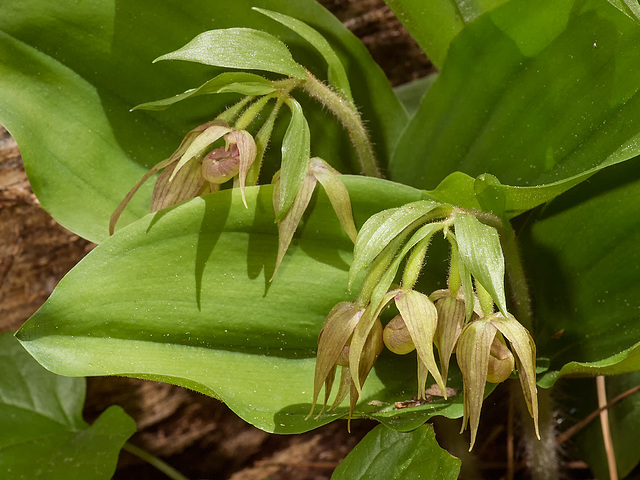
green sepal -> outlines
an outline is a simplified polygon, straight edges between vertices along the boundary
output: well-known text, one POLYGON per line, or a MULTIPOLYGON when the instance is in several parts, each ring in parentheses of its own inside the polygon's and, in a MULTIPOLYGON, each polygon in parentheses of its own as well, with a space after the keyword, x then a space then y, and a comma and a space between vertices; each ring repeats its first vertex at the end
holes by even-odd
POLYGON ((294 98, 289 98, 285 101, 291 111, 291 119, 282 141, 282 157, 280 173, 280 190, 276 213, 276 220, 282 219, 292 205, 308 171, 310 156, 310 129, 301 106, 294 98))
POLYGON ((454 221, 457 243, 460 257, 469 271, 483 286, 490 294, 503 315, 508 316, 504 287, 504 279, 505 267, 503 254, 498 233, 495 228, 482 224, 473 214, 461 213, 456 213, 454 221))

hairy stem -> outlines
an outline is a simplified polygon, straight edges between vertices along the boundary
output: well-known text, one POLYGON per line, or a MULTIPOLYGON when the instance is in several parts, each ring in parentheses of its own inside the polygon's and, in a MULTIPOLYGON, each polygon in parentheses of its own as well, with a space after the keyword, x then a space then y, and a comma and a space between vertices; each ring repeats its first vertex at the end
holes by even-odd
POLYGON ((307 72, 308 77, 303 87, 309 95, 320 102, 334 114, 346 129, 358 155, 361 168, 363 173, 368 176, 381 177, 373 147, 361 118, 354 105, 343 98, 319 80, 309 72, 307 72))

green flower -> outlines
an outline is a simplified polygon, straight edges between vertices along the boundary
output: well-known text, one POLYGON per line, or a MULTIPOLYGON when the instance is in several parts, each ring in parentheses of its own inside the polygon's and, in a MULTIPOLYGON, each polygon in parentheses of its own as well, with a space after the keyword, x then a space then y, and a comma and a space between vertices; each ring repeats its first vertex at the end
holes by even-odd
POLYGON ((233 178, 237 178, 244 204, 247 206, 244 191, 247 174, 256 157, 257 149, 253 137, 245 130, 234 130, 222 121, 212 121, 199 126, 188 133, 176 151, 168 158, 152 167, 138 182, 125 197, 111 217, 109 234, 113 234, 120 215, 137 190, 153 175, 162 170, 154 187, 150 211, 154 212, 219 189, 219 185, 233 178), (224 137, 225 145, 211 150, 212 146, 224 137))
POLYGON ((470 451, 475 442, 486 381, 502 381, 509 376, 513 368, 513 354, 515 354, 515 362, 527 406, 534 421, 536 434, 539 439, 538 422, 538 409, 535 370, 536 347, 529 332, 512 316, 506 317, 498 313, 469 322, 459 337, 456 352, 457 361, 463 376, 464 388, 464 411, 462 431, 470 424, 471 434, 470 451), (509 341, 510 351, 504 340, 509 341))
MULTIPOLYGON (((322 159, 315 157, 310 159, 307 173, 291 207, 278 223, 279 244, 275 269, 272 278, 273 279, 290 244, 294 234, 311 199, 318 181, 322 185, 341 224, 351 240, 355 242, 357 232, 353 218, 350 200, 347 189, 339 178, 340 174, 322 159)), ((277 172, 272 181, 274 185, 273 198, 274 210, 277 218, 280 198, 280 172, 277 172)))
POLYGON ((377 319, 366 334, 363 347, 359 355, 357 365, 351 361, 351 344, 354 334, 362 319, 367 316, 364 309, 351 302, 341 302, 331 310, 319 335, 317 356, 314 381, 314 391, 312 407, 309 416, 313 413, 323 386, 325 391, 322 413, 329 400, 338 366, 342 367, 338 391, 330 410, 337 408, 350 393, 350 417, 360 394, 360 385, 364 382, 382 349, 382 328, 380 323, 377 319), (358 385, 354 382, 352 372, 357 372, 358 385))

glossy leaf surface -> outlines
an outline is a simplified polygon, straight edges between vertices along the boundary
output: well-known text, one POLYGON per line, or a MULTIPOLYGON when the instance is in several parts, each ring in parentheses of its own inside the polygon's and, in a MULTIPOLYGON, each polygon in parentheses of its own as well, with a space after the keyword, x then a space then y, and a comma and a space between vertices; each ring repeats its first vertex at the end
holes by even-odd
POLYGON ((64 480, 72 478, 110 479, 115 471, 119 452, 125 442, 136 430, 135 422, 119 407, 109 407, 91 427, 82 420, 82 412, 85 390, 85 379, 61 377, 46 371, 23 349, 11 333, 0 334, 0 477, 5 478, 31 480, 64 480))
POLYGON ((640 307, 640 277, 637 266, 640 262, 637 246, 640 236, 640 205, 635 199, 640 198, 640 177, 638 173, 638 160, 621 164, 599 173, 573 190, 556 199, 531 219, 531 227, 522 238, 522 246, 534 303, 534 330, 539 355, 551 358, 551 370, 543 377, 547 384, 554 382, 558 375, 577 375, 615 374, 640 370, 640 326, 638 322, 640 307))
MULTIPOLYGON (((249 208, 245 208, 237 191, 219 192, 146 217, 121 230, 90 253, 61 282, 46 304, 17 333, 26 348, 49 369, 68 375, 124 375, 168 381, 220 398, 245 420, 265 430, 286 433, 306 431, 347 414, 346 406, 316 419, 305 420, 312 401, 317 336, 328 313, 337 302, 354 298, 346 289, 348 269, 353 245, 337 220, 328 199, 322 193, 313 200, 299 239, 294 239, 275 279, 269 283, 274 268, 277 248, 277 233, 271 206, 272 187, 249 187, 246 191, 249 208)), ((416 393, 415 358, 382 354, 364 386, 362 401, 354 412, 403 430, 415 428, 435 413, 456 417, 462 415, 462 398, 460 394, 412 408, 398 409, 394 402, 411 399, 416 393)), ((392 207, 419 199, 420 191, 381 180, 343 176, 354 206, 357 225, 384 207, 392 207)), ((454 374, 448 384, 461 392, 461 377, 454 374)))
POLYGON ((433 425, 423 425, 411 432, 401 433, 380 425, 365 436, 362 440, 337 468, 332 476, 332 480, 409 480, 425 478, 426 473, 433 480, 454 480, 458 478, 461 462, 439 446, 436 440, 433 425))
POLYGON ((420 108, 403 134, 390 166, 390 175, 393 180, 428 189, 435 188, 449 173, 460 171, 474 177, 486 173, 494 174, 504 184, 523 186, 545 185, 563 181, 612 163, 632 158, 639 153, 640 104, 640 25, 604 0, 571 0, 538 2, 534 5, 520 0, 514 0, 480 17, 461 32, 451 45, 443 70, 422 101, 420 108))
MULTIPOLYGON (((324 78, 326 63, 305 40, 292 31, 250 8, 257 6, 299 18, 325 36, 344 65, 354 90, 355 100, 374 138, 378 155, 385 164, 407 118, 387 81, 362 44, 316 1, 238 0, 222 8, 218 2, 195 1, 191 2, 117 2, 113 0, 90 2, 31 0, 10 0, 3 2, 0 23, 0 122, 11 132, 19 144, 32 187, 44 208, 63 226, 97 243, 107 237, 108 218, 121 200, 148 168, 171 155, 189 129, 212 119, 238 95, 210 95, 182 102, 163 112, 129 111, 135 105, 168 97, 201 85, 221 72, 217 68, 184 62, 151 63, 154 58, 179 48, 200 33, 215 28, 240 27, 262 29, 277 36, 292 51, 294 59, 308 67, 317 77, 324 78)), ((311 126, 313 154, 323 157, 344 173, 360 171, 359 163, 341 126, 332 120, 327 123, 327 112, 309 100, 302 104, 311 126)), ((133 199, 121 218, 122 226, 142 216, 148 211, 152 188, 150 181, 133 199)), ((280 157, 276 142, 271 152, 280 157)))

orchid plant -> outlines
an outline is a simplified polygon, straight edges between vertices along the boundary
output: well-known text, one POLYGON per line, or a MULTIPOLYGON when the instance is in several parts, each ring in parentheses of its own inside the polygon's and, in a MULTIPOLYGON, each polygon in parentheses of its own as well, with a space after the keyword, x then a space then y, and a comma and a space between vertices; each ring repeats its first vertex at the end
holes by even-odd
MULTIPOLYGON (((78 5, 66 1, 49 29, 25 28, 50 14, 51 5, 35 0, 37 13, 8 1, 1 28, 0 120, 18 140, 34 191, 56 221, 100 245, 63 279, 49 300, 16 334, 23 347, 48 370, 67 376, 126 375, 175 383, 221 399, 244 419, 269 432, 300 433, 338 419, 372 418, 380 422, 334 473, 334 478, 364 478, 375 463, 383 479, 438 469, 440 479, 458 478, 461 463, 438 445, 430 418, 462 418, 461 428, 471 430, 465 451, 483 442, 482 405, 498 384, 520 385, 527 464, 535 478, 559 478, 557 435, 550 390, 576 376, 612 375, 610 396, 617 390, 616 378, 638 379, 640 342, 637 318, 640 278, 630 264, 638 231, 636 192, 640 185, 634 162, 640 151, 640 10, 632 0, 497 1, 471 6, 464 2, 386 1, 440 72, 394 91, 360 42, 314 0, 236 0, 232 6, 193 4, 78 5), (146 8, 160 8, 157 18, 142 26, 136 23, 146 8), (112 20, 105 32, 93 8, 112 20), (193 12, 188 22, 175 14, 182 8, 193 12), (38 76, 24 67, 26 58, 38 67, 38 76), (28 115, 36 105, 42 115, 28 115)), ((613 472, 594 431, 584 430, 575 445, 596 473, 613 472)), ((623 448, 632 434, 611 409, 621 477, 632 471, 640 456, 623 448)), ((586 410, 595 396, 589 392, 574 401, 586 410)), ((635 402, 630 421, 640 423, 640 406, 635 402)))

